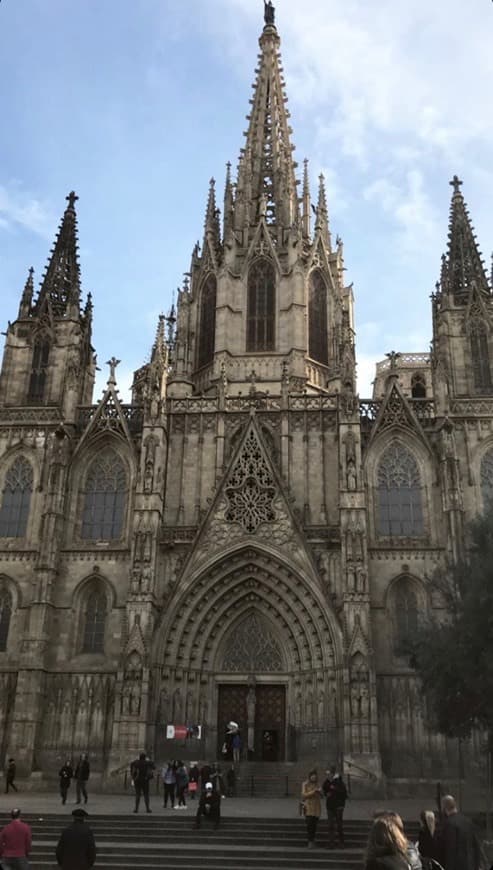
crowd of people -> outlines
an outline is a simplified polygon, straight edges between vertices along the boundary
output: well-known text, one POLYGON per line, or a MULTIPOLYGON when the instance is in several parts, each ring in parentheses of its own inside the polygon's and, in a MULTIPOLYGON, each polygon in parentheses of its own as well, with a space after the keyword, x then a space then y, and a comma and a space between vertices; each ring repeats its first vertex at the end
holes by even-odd
MULTIPOLYGON (((414 844, 407 839, 401 817, 394 811, 386 810, 375 813, 369 836, 364 866, 365 870, 479 870, 483 864, 480 844, 472 822, 459 811, 454 797, 448 795, 443 798, 438 819, 433 811, 422 811, 420 818, 419 840, 414 844)), ((317 829, 322 812, 322 801, 325 797, 329 835, 329 848, 336 845, 336 832, 340 848, 344 846, 344 810, 347 798, 347 791, 342 777, 334 766, 326 771, 325 779, 321 784, 316 770, 311 771, 302 786, 300 808, 301 814, 305 817, 308 848, 314 848, 317 829)))

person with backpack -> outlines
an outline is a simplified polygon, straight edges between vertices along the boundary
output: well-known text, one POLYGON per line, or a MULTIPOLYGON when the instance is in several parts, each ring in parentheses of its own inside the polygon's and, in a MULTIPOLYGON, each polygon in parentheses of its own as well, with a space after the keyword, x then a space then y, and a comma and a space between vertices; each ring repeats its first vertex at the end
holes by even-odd
POLYGON ((341 775, 337 773, 336 767, 333 765, 326 772, 326 778, 322 786, 322 791, 326 798, 326 805, 328 822, 329 838, 329 847, 335 847, 335 835, 336 829, 340 846, 344 846, 344 837, 343 818, 345 806, 347 798, 347 790, 341 775))

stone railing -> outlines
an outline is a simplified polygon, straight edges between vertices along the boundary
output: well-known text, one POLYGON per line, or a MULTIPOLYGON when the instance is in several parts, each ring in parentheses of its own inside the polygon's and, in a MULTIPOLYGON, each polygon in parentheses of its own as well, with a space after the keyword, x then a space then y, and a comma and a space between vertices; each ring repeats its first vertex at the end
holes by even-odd
MULTIPOLYGON (((397 369, 402 368, 409 368, 420 367, 424 365, 430 365, 430 353, 402 353, 397 355, 394 364, 397 369)), ((390 369, 392 363, 391 359, 388 358, 377 363, 376 366, 377 375, 390 369)))
POLYGON ((475 398, 473 399, 460 399, 452 400, 450 406, 450 412, 455 415, 464 416, 493 416, 493 398, 475 398))
POLYGON ((30 407, 16 408, 0 408, 0 425, 20 425, 39 426, 45 424, 56 424, 60 423, 62 419, 60 411, 57 407, 35 406, 30 407))
MULTIPOLYGON (((143 409, 139 406, 127 404, 121 404, 118 411, 115 405, 105 404, 102 409, 100 418, 102 427, 106 426, 110 429, 118 424, 120 417, 119 412, 120 410, 132 435, 141 431, 143 424, 143 409)), ((100 406, 94 405, 92 406, 79 406, 77 422, 79 430, 85 429, 94 418, 100 406)))

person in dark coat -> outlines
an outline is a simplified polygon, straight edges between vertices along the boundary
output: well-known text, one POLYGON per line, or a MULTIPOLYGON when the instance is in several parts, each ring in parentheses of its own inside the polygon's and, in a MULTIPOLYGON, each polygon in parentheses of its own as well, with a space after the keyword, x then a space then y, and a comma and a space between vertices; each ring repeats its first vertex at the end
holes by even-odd
POLYGON ((56 848, 56 859, 59 866, 64 870, 90 870, 94 865, 96 858, 96 847, 93 833, 90 827, 83 822, 88 815, 82 808, 72 811, 73 823, 63 831, 56 848))
POLYGON ((5 792, 8 793, 11 787, 16 793, 18 790, 15 784, 16 770, 16 764, 14 759, 10 758, 7 765, 6 772, 6 788, 5 792))
POLYGON ((80 805, 82 795, 84 798, 84 803, 87 803, 88 799, 87 790, 87 784, 90 774, 90 765, 88 759, 87 754, 81 754, 75 770, 76 788, 76 803, 80 805))
POLYGON ((374 820, 369 837, 366 854, 365 870, 409 870, 408 851, 409 844, 403 832, 396 821, 395 814, 387 813, 379 816, 374 820))
POLYGON ((327 777, 322 785, 322 790, 326 798, 326 804, 329 834, 329 846, 335 846, 335 830, 337 829, 338 838, 340 845, 344 845, 343 815, 347 797, 347 790, 344 782, 342 778, 337 772, 334 765, 327 772, 327 777))
POLYGON ((205 788, 201 795, 197 811, 194 828, 200 828, 202 817, 209 819, 213 822, 214 829, 218 829, 220 822, 220 811, 221 797, 218 791, 215 791, 211 782, 206 783, 205 788))
POLYGON ((146 756, 146 752, 141 752, 138 759, 132 762, 131 767, 131 774, 135 790, 135 806, 134 813, 138 813, 141 796, 143 795, 147 813, 151 813, 149 801, 149 794, 150 782, 153 776, 154 769, 154 765, 146 756))
POLYGON ((62 804, 65 804, 66 802, 68 790, 71 784, 71 781, 74 776, 74 774, 71 762, 67 760, 60 770, 59 773, 60 789, 60 793, 62 800, 62 804))
POLYGON ((443 821, 438 838, 438 860, 443 866, 445 870, 480 870, 481 856, 479 842, 472 822, 458 810, 454 796, 448 795, 442 799, 442 811, 443 821))
POLYGON ((433 811, 422 811, 420 815, 420 828, 418 840, 418 847, 424 870, 432 866, 432 860, 438 860, 438 853, 436 833, 436 819, 433 811))

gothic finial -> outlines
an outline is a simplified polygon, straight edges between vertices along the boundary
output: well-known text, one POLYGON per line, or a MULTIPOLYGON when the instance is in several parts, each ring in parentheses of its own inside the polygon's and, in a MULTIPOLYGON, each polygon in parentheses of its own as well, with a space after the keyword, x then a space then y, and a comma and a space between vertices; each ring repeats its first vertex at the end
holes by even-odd
POLYGON ((108 380, 106 384, 116 386, 116 367, 120 364, 121 360, 116 359, 114 355, 111 359, 106 362, 110 369, 108 380))
POLYGON ((75 208, 75 203, 79 198, 74 191, 71 191, 66 198, 68 202, 68 208, 73 209, 75 208))
POLYGON ((386 353, 386 357, 389 359, 390 363, 390 368, 395 371, 397 369, 398 361, 400 358, 401 354, 397 352, 393 351, 386 353))
POLYGON ((264 0, 264 20, 266 25, 275 25, 275 8, 270 0, 264 0))
POLYGON ((454 191, 454 194, 459 194, 461 193, 460 188, 463 184, 462 180, 460 180, 458 176, 454 175, 452 180, 448 183, 453 187, 454 191))
POLYGON ((33 278, 34 272, 34 268, 31 266, 28 271, 28 274, 22 295, 19 311, 19 318, 29 316, 31 312, 34 289, 34 283, 33 278))

